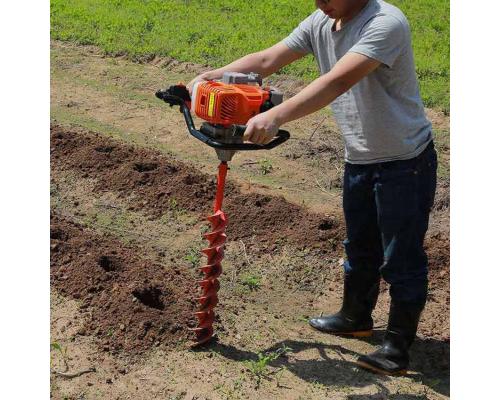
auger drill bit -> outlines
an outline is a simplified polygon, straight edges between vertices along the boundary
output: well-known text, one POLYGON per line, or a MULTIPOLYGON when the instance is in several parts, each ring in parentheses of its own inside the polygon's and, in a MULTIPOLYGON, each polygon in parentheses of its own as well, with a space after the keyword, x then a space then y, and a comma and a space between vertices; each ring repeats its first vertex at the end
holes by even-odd
POLYGON ((211 225, 211 231, 203 235, 208 242, 208 247, 201 251, 207 258, 207 263, 199 269, 204 274, 204 278, 198 282, 201 288, 201 296, 197 299, 200 305, 198 310, 195 314, 198 320, 198 327, 194 329, 196 340, 194 347, 203 344, 211 340, 213 336, 213 323, 215 318, 214 309, 218 302, 218 298, 217 293, 220 287, 218 279, 222 272, 222 268, 221 263, 224 256, 224 247, 226 240, 225 230, 228 223, 227 218, 223 211, 221 210, 224 193, 224 189, 228 166, 226 161, 222 161, 219 166, 216 197, 214 204, 214 214, 207 218, 211 225))
POLYGON ((200 269, 204 276, 198 283, 201 288, 201 295, 197 299, 200 307, 195 314, 198 320, 198 326, 193 329, 196 336, 194 347, 210 341, 213 336, 214 308, 218 301, 217 293, 220 286, 218 279, 222 272, 221 262, 223 258, 226 239, 225 229, 228 223, 227 218, 221 209, 228 166, 227 164, 237 151, 264 150, 272 149, 288 140, 290 136, 289 132, 279 129, 274 138, 266 144, 244 143, 245 123, 253 116, 281 103, 284 96, 275 89, 262 86, 262 81, 258 74, 244 74, 232 72, 225 72, 222 81, 200 81, 192 87, 193 96, 183 83, 156 92, 156 96, 171 106, 179 106, 189 132, 192 136, 214 149, 220 161, 214 210, 214 214, 208 218, 212 231, 204 235, 209 247, 202 250, 208 262, 200 269), (191 113, 191 109, 204 121, 199 129, 196 129, 191 113))

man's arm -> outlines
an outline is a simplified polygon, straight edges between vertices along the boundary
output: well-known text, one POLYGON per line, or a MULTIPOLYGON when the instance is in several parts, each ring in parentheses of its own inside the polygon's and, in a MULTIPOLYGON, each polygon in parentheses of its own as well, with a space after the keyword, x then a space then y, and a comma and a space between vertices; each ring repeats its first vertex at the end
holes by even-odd
POLYGON ((281 124, 292 121, 319 110, 329 104, 378 67, 382 63, 364 55, 352 52, 348 52, 345 56, 340 59, 331 70, 314 81, 296 95, 277 106, 264 113, 259 114, 248 121, 244 139, 256 143, 268 143, 274 136, 281 124))
POLYGON ((195 82, 199 80, 208 80, 221 79, 225 71, 247 73, 254 72, 259 74, 264 78, 274 73, 283 67, 299 59, 305 55, 294 51, 284 44, 280 42, 264 50, 247 55, 221 68, 203 73, 192 80, 187 86, 190 91, 195 82))

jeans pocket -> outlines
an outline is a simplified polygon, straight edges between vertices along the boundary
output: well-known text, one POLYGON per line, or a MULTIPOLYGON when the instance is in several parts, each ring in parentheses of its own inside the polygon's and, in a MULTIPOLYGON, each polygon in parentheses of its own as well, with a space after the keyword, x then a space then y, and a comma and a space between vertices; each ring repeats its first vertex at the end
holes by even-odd
POLYGON ((377 207, 380 218, 399 219, 405 220, 415 214, 418 203, 417 198, 418 188, 418 171, 414 168, 407 168, 407 169, 391 171, 384 171, 379 182, 376 186, 376 191, 377 207))
POLYGON ((437 183, 437 172, 438 160, 436 151, 432 149, 418 166, 418 181, 419 205, 423 212, 428 213, 432 207, 434 202, 435 194, 437 183))
POLYGON ((419 157, 419 161, 416 166, 419 173, 423 172, 436 170, 438 162, 437 153, 433 145, 432 148, 425 150, 423 154, 419 157))

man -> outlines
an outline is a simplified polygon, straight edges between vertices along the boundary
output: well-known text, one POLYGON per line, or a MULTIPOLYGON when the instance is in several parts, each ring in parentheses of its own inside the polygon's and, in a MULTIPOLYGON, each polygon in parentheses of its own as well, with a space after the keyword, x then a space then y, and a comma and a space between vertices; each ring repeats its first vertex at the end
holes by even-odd
POLYGON ((405 373, 409 363, 409 348, 414 340, 420 315, 427 298, 427 258, 422 246, 435 193, 437 160, 432 140, 431 125, 425 116, 416 78, 409 26, 405 17, 399 9, 380 0, 316 0, 317 10, 307 18, 283 41, 265 50, 248 55, 224 67, 198 76, 188 86, 200 79, 219 79, 224 71, 256 72, 265 77, 309 53, 314 54, 322 75, 292 98, 248 121, 245 138, 256 143, 268 143, 282 124, 312 113, 330 104, 345 141, 345 164, 343 204, 347 230, 343 306, 336 314, 310 319, 310 325, 320 331, 358 337, 371 335, 373 327, 372 313, 378 297, 380 277, 390 284, 391 305, 388 325, 381 348, 369 355, 361 356, 357 362, 360 366, 376 372, 395 375, 405 373))

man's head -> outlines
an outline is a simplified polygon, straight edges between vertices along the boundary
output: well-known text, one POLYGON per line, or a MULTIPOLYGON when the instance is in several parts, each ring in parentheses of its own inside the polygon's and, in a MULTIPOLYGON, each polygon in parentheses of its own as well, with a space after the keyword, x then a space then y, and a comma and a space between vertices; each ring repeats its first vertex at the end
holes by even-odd
POLYGON ((368 0, 315 0, 316 6, 331 18, 338 19, 350 18, 361 8, 366 4, 368 0))

